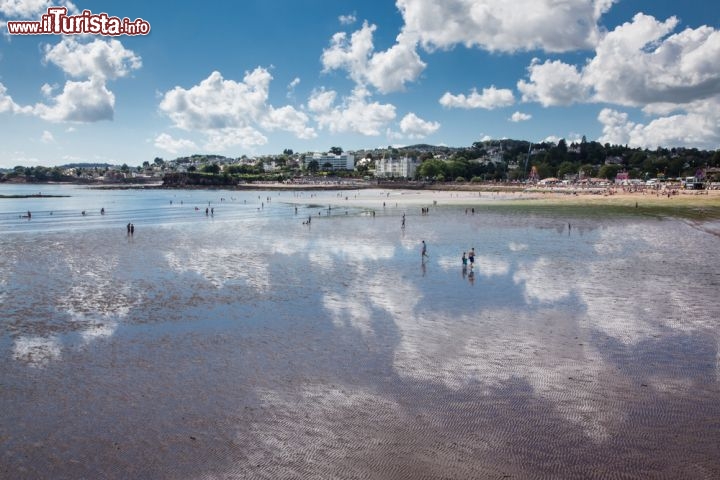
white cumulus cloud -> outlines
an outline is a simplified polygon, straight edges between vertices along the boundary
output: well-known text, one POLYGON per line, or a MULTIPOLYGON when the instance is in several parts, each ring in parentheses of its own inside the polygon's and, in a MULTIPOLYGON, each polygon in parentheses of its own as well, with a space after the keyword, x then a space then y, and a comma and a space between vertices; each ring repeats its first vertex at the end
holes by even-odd
POLYGON ((198 131, 207 135, 209 144, 224 148, 236 145, 247 146, 255 146, 267 143, 267 139, 260 129, 271 130, 283 130, 293 133, 299 138, 312 138, 316 135, 314 129, 308 126, 309 116, 291 106, 276 108, 268 103, 269 87, 272 77, 266 69, 259 67, 245 75, 242 81, 226 79, 216 70, 198 84, 188 89, 177 86, 164 94, 159 106, 160 111, 171 119, 176 127, 189 131, 198 131))
MULTIPOLYGON (((107 88, 107 81, 126 76, 132 71, 141 68, 141 59, 131 51, 124 48, 118 40, 95 40, 91 42, 83 42, 67 37, 54 46, 45 45, 43 61, 56 65, 71 77, 81 79, 78 81, 70 80, 66 82, 61 92, 56 94, 59 89, 58 85, 43 84, 40 90, 47 103, 38 102, 33 106, 20 106, 13 101, 2 84, 0 84, 0 112, 20 113, 34 115, 51 122, 77 122, 86 123, 114 119, 115 94, 107 88)), ((2 7, 13 12, 21 12, 33 9, 29 6, 20 6, 18 2, 5 2, 2 7)))
POLYGON ((598 116, 598 120, 603 126, 603 132, 598 141, 611 144, 626 145, 631 147, 652 148, 671 146, 699 145, 711 149, 720 148, 720 99, 716 99, 691 107, 687 113, 678 114, 655 118, 644 124, 631 121, 627 113, 608 108, 604 108, 598 116))
POLYGON ((314 112, 324 112, 331 109, 337 96, 337 91, 320 89, 312 93, 310 98, 308 101, 308 109, 314 112))
POLYGON ((440 98, 439 103, 447 108, 455 108, 474 109, 479 108, 491 110, 497 108, 513 105, 515 101, 512 91, 508 89, 500 89, 493 86, 483 89, 482 93, 478 93, 474 88, 469 95, 459 94, 455 95, 447 92, 440 98))
POLYGON ((518 89, 522 94, 522 100, 527 102, 532 101, 540 103, 544 106, 565 105, 587 101, 589 89, 584 83, 581 75, 575 66, 558 61, 547 61, 542 64, 535 58, 528 68, 530 81, 526 83, 523 79, 518 82, 518 89))
POLYGON ((518 122, 527 121, 531 119, 532 115, 520 112, 521 111, 516 111, 511 115, 510 120, 510 121, 514 122, 518 122))
POLYGON ((720 103, 720 65, 716 60, 720 55, 720 31, 708 26, 686 29, 678 33, 673 33, 680 21, 674 17, 661 21, 639 12, 632 19, 604 35, 597 43, 594 56, 581 68, 559 61, 544 61, 534 60, 528 69, 529 79, 517 82, 523 101, 534 101, 546 106, 594 102, 626 107, 641 108, 648 117, 641 122, 631 121, 628 114, 611 107, 602 110, 597 118, 603 126, 602 142, 626 144, 636 147, 679 146, 689 145, 713 149, 720 145, 720 124, 717 107, 720 103))
POLYGON ((339 32, 333 35, 330 46, 324 50, 321 59, 324 71, 329 72, 333 70, 345 70, 353 81, 360 86, 372 86, 382 93, 386 93, 402 90, 406 83, 414 81, 424 69, 426 65, 420 58, 415 49, 415 44, 411 37, 399 35, 397 43, 385 51, 374 52, 373 35, 377 27, 364 22, 362 28, 349 36, 344 32, 339 32))
POLYGON ((513 52, 519 50, 541 50, 549 52, 563 52, 594 47, 600 35, 599 19, 613 4, 614 0, 519 0, 511 2, 504 0, 456 0, 441 2, 434 0, 397 0, 397 5, 401 12, 405 23, 403 32, 415 38, 427 49, 448 49, 457 45, 481 48, 490 51, 513 52))
POLYGON ((0 113, 30 113, 31 109, 27 107, 23 107, 14 102, 11 96, 7 94, 7 88, 0 82, 0 113))
POLYGON ((266 136, 256 129, 250 126, 232 127, 214 130, 207 132, 207 140, 204 146, 204 150, 215 151, 223 151, 231 147, 240 146, 244 148, 251 148, 267 144, 268 140, 266 136))
POLYGON ((409 113, 404 116, 400 122, 400 129, 403 135, 410 138, 418 139, 423 138, 436 132, 440 127, 440 123, 423 120, 413 113, 409 113))
POLYGON ((114 113, 115 95, 106 88, 105 81, 98 77, 93 77, 86 81, 66 81, 63 91, 51 100, 50 104, 37 103, 32 109, 33 113, 43 119, 53 122, 76 122, 87 123, 113 119, 114 113))
POLYGON ((155 138, 154 145, 158 148, 176 154, 181 152, 196 151, 197 147, 195 143, 186 139, 177 139, 166 133, 162 133, 155 138))
POLYGON ((314 111, 316 120, 319 126, 333 133, 348 132, 358 133, 368 136, 377 136, 396 116, 395 106, 388 104, 383 104, 369 101, 369 91, 361 87, 356 87, 350 96, 344 99, 340 105, 335 105, 336 93, 332 91, 319 91, 314 93, 309 100, 308 105, 310 109, 314 111))
POLYGON ((81 42, 73 37, 65 37, 57 44, 53 46, 48 45, 44 46, 44 61, 55 64, 71 77, 80 78, 99 77, 105 79, 114 79, 127 76, 133 70, 139 69, 142 65, 141 58, 132 51, 125 48, 120 41, 114 39, 108 40, 96 39, 90 42, 81 42))
POLYGON ((297 138, 304 139, 308 139, 315 138, 317 135, 314 129, 308 126, 309 118, 304 112, 298 110, 291 106, 284 106, 277 109, 270 107, 261 122, 262 126, 270 130, 284 130, 295 134, 297 138))
POLYGON ((338 18, 339 22, 343 25, 349 25, 355 23, 357 20, 355 13, 351 13, 353 14, 341 15, 338 18))
POLYGON ((630 106, 641 106, 661 102, 684 104, 699 99, 720 94, 720 66, 717 61, 720 56, 720 31, 706 26, 690 29, 668 36, 679 23, 674 16, 662 23, 651 16, 636 14, 632 22, 623 24, 607 35, 597 47, 595 56, 584 70, 584 81, 594 89, 595 100, 630 106))

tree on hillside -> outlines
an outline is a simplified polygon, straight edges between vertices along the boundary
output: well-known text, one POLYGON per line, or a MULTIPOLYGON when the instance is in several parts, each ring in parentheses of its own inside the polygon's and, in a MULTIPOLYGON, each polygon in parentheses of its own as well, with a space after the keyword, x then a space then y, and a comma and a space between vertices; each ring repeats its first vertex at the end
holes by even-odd
POLYGON ((307 165, 307 170, 313 173, 317 172, 319 169, 319 164, 317 160, 311 160, 307 165))
POLYGON ((616 177, 620 167, 617 165, 602 165, 598 171, 598 177, 607 179, 612 180, 616 177))
POLYGON ((580 168, 580 173, 584 176, 582 177, 589 178, 594 177, 597 175, 597 171, 595 167, 593 165, 589 164, 583 164, 580 168))
POLYGON ((440 176, 445 176, 446 166, 445 162, 439 160, 431 159, 423 162, 418 168, 417 172, 419 177, 432 178, 436 178, 440 176))
POLYGON ((567 152, 567 144, 565 139, 563 138, 564 139, 560 139, 557 145, 557 149, 563 154, 566 154, 567 152))
POLYGON ((220 167, 217 163, 214 163, 210 164, 206 164, 201 167, 201 171, 205 173, 214 174, 219 174, 220 172, 220 167))
POLYGON ((334 146, 330 148, 329 152, 335 155, 341 155, 343 152, 343 148, 334 146))
POLYGON ((576 163, 565 161, 559 165, 557 173, 557 178, 563 179, 566 175, 571 174, 576 174, 578 171, 578 166, 576 163))

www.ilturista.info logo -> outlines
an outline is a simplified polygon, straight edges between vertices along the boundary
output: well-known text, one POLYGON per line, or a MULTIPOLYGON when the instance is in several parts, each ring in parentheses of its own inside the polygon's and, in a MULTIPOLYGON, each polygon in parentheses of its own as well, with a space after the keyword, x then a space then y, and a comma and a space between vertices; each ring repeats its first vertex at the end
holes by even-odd
POLYGON ((140 18, 133 20, 111 16, 105 13, 94 14, 89 10, 85 10, 79 15, 67 15, 67 7, 50 7, 39 21, 7 21, 7 28, 9 33, 15 35, 80 34, 91 34, 108 36, 131 35, 147 35, 150 31, 150 23, 140 18))

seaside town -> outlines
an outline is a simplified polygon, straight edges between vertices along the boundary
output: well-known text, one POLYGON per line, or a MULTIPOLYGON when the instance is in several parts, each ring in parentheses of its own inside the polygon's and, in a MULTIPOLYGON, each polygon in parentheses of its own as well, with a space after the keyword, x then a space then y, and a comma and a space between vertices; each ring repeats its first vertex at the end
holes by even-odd
POLYGON ((419 182, 445 185, 490 184, 534 185, 540 187, 561 187, 565 186, 604 187, 615 185, 638 189, 686 190, 720 189, 720 151, 709 151, 692 148, 660 148, 653 150, 599 144, 584 139, 569 144, 564 140, 534 144, 526 141, 508 140, 476 142, 469 147, 449 147, 424 145, 345 151, 340 147, 332 147, 326 152, 298 153, 286 148, 281 154, 250 157, 245 155, 235 158, 218 155, 200 154, 168 160, 157 157, 134 166, 84 163, 52 167, 34 166, 17 166, 12 169, 0 170, 0 182, 151 183, 162 183, 166 186, 226 186, 273 182, 297 185, 308 183, 368 183, 419 182))

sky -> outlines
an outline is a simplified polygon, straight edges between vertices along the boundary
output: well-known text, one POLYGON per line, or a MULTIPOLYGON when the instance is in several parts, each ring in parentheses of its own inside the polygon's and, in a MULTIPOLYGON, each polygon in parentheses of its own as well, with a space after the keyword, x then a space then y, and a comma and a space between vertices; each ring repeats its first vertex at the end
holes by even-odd
POLYGON ((200 152, 234 157, 299 152, 323 152, 337 146, 347 151, 424 143, 462 148, 484 140, 509 138, 534 142, 585 139, 640 148, 675 147, 720 148, 720 2, 695 0, 404 0, 390 1, 324 0, 261 0, 188 2, 0 0, 0 168, 85 162, 138 165, 158 157, 167 160, 200 152), (39 21, 53 7, 67 7, 67 15, 106 16, 145 21, 150 31, 143 35, 106 35, 102 33, 25 35, 10 34, 8 21, 39 21))

